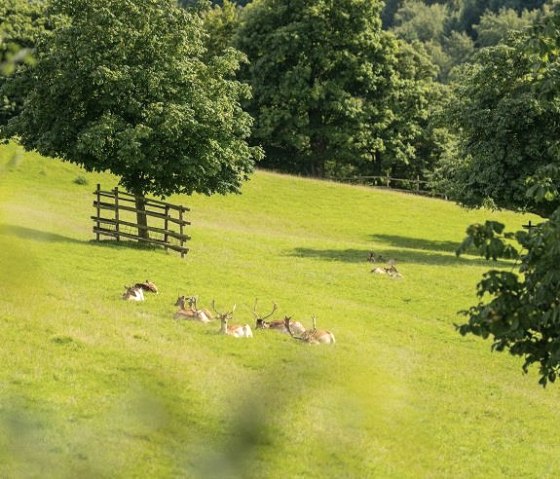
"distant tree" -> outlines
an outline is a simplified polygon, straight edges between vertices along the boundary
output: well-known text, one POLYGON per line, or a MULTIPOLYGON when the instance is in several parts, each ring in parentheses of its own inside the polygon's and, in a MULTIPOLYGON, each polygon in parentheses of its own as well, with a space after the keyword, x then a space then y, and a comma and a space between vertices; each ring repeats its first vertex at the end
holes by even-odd
POLYGON ((197 15, 177 7, 175 0, 53 0, 54 11, 69 16, 70 25, 58 29, 53 37, 38 43, 36 53, 37 63, 33 69, 19 72, 7 81, 4 91, 16 91, 21 87, 26 93, 23 110, 0 129, 2 138, 17 137, 24 147, 83 166, 86 170, 103 171, 108 170, 121 177, 120 184, 137 197, 138 219, 140 225, 145 225, 144 196, 150 193, 162 197, 175 193, 221 193, 236 192, 252 170, 254 161, 259 155, 259 149, 249 147, 245 139, 250 135, 251 117, 241 109, 240 101, 249 95, 248 87, 230 78, 238 67, 240 55, 231 49, 207 64, 202 61, 205 54, 201 21, 197 15))
MULTIPOLYGON (((369 0, 344 0, 336 2, 328 0, 294 0, 287 3, 280 0, 265 0, 252 3, 244 9, 236 40, 237 47, 246 53, 250 62, 243 75, 251 85, 254 93, 249 109, 255 118, 254 140, 263 145, 267 157, 262 166, 314 176, 338 176, 384 164, 388 168, 398 158, 409 162, 414 159, 415 151, 412 143, 421 133, 406 125, 408 111, 423 107, 424 99, 415 103, 410 97, 423 93, 415 78, 402 77, 399 72, 408 72, 406 65, 399 66, 399 44, 392 36, 382 31, 380 17, 381 3, 369 0), (388 135, 388 131, 396 132, 395 136, 388 135)), ((431 75, 422 70, 422 75, 431 75)))
POLYGON ((393 26, 394 22, 394 16, 397 10, 401 7, 403 0, 386 0, 381 16, 383 24, 384 29, 389 29, 393 26))
POLYGON ((559 166, 560 138, 558 127, 560 123, 560 112, 557 106, 558 99, 553 95, 535 94, 536 85, 542 88, 542 82, 536 82, 532 73, 536 59, 525 52, 524 45, 531 40, 524 34, 508 43, 481 50, 475 58, 476 62, 465 68, 449 110, 449 122, 461 133, 458 163, 450 180, 454 187, 447 193, 468 207, 489 204, 504 208, 532 211, 546 217, 559 206, 558 202, 541 202, 527 196, 528 183, 540 175, 545 175, 551 164, 559 166))
POLYGON ((488 11, 481 16, 479 24, 473 26, 477 36, 477 44, 481 47, 486 47, 496 45, 506 38, 507 34, 513 31, 519 30, 530 27, 536 19, 538 14, 537 10, 530 11, 524 10, 520 15, 514 9, 503 9, 496 13, 488 11))
POLYGON ((420 0, 404 0, 402 5, 395 14, 393 31, 400 37, 410 42, 411 41, 419 40, 424 42, 433 41, 441 42, 444 35, 448 13, 446 7, 439 4, 427 5, 420 0))
POLYGON ((473 28, 474 24, 479 24, 482 16, 487 10, 495 13, 503 9, 512 9, 519 13, 525 10, 531 10, 539 8, 545 4, 546 0, 463 0, 463 5, 461 11, 459 20, 457 25, 458 29, 464 31, 476 39, 476 33, 473 28))
POLYGON ((420 0, 405 0, 395 14, 393 31, 399 37, 409 41, 421 41, 432 63, 438 67, 438 81, 446 83, 452 69, 456 66, 468 61, 474 50, 474 44, 471 38, 464 33, 454 30, 457 12, 453 8, 454 4, 441 4, 437 2, 425 3, 420 0))
POLYGON ((215 5, 202 13, 204 28, 207 33, 205 44, 208 57, 220 55, 228 48, 232 48, 234 35, 238 27, 241 10, 234 2, 228 0, 224 0, 221 5, 215 5))
POLYGON ((533 364, 538 364, 542 386, 555 381, 560 373, 560 248, 560 65, 558 54, 560 47, 560 11, 532 31, 521 34, 506 45, 483 49, 478 59, 479 63, 468 72, 455 100, 458 104, 452 115, 454 122, 462 127, 459 156, 469 158, 460 168, 459 181, 455 181, 461 200, 475 207, 488 200, 499 206, 531 211, 547 218, 531 230, 506 233, 503 224, 489 221, 484 224, 471 225, 467 231, 468 235, 458 252, 463 252, 474 246, 487 258, 512 257, 519 261, 519 271, 489 270, 478 285, 479 303, 465 311, 468 321, 458 327, 460 334, 472 334, 493 339, 493 349, 524 357, 523 368, 525 372, 533 364))
POLYGON ((448 88, 434 81, 437 70, 419 42, 410 44, 401 40, 397 42, 396 54, 391 61, 394 70, 390 78, 390 88, 386 97, 380 102, 392 115, 384 128, 378 129, 377 133, 384 147, 374 162, 368 161, 356 165, 351 172, 360 175, 380 175, 406 179, 425 179, 426 174, 432 169, 446 145, 447 137, 435 120, 443 107, 448 88))

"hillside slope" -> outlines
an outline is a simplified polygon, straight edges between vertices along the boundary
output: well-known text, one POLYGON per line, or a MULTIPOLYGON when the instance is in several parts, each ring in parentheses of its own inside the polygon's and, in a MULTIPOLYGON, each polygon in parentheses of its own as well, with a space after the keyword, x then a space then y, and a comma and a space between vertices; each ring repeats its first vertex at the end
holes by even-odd
POLYGON ((13 144, 0 147, 0 339, 0 477, 46 477, 343 478, 391 478, 556 477, 560 469, 558 387, 539 388, 536 374, 521 375, 519 359, 490 352, 490 343, 456 334, 453 324, 462 320, 456 312, 475 303, 475 284, 489 265, 474 257, 456 258, 453 252, 469 223, 493 217, 516 229, 528 218, 506 212, 467 211, 443 201, 257 171, 241 195, 226 197, 173 197, 170 201, 191 207, 190 252, 184 261, 176 254, 106 241, 95 243, 91 232, 92 194, 97 182, 110 189, 118 182, 112 175, 89 174, 71 165, 25 153, 13 144), (274 300, 280 308, 276 316, 290 315, 306 324, 316 314, 319 326, 335 332, 337 345, 312 347, 270 331, 256 331, 252 341, 218 336, 218 326, 173 321, 174 303, 179 294, 197 294, 205 307, 214 299, 219 310, 237 305, 235 321, 253 324, 252 308, 256 297, 262 310, 270 309, 274 300), (123 285, 149 278, 159 286, 160 293, 137 305, 120 300, 123 285), (371 274, 366 258, 370 250, 396 259, 404 278, 397 280, 371 274), (87 186, 74 183, 78 175, 87 178, 87 186))

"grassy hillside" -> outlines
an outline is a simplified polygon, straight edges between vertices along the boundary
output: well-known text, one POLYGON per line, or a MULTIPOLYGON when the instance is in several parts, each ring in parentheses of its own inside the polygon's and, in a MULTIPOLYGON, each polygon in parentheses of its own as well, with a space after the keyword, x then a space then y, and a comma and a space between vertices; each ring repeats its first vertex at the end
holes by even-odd
POLYGON ((213 478, 408 478, 557 477, 560 467, 558 388, 540 389, 535 372, 522 376, 519 359, 490 352, 490 343, 457 335, 452 324, 462 320, 455 312, 474 303, 475 284, 489 265, 475 257, 456 258, 453 252, 469 223, 492 217, 518 228, 527 218, 505 212, 466 211, 444 201, 259 172, 246 184, 241 195, 225 197, 175 197, 170 200, 191 207, 191 251, 184 261, 176 254, 91 240, 92 192, 99 181, 105 189, 117 185, 114 176, 85 173, 72 165, 21 152, 15 145, 0 146, 0 363, 0 478, 164 477, 213 478), (214 298, 220 310, 237 304, 236 321, 253 323, 251 308, 257 296, 263 311, 278 302, 278 317, 288 314, 308 325, 312 314, 337 336, 336 346, 312 347, 271 331, 257 331, 251 341, 218 336, 218 326, 173 321, 177 294, 196 294, 204 307, 214 298), (402 280, 372 275, 365 260, 370 250, 398 259, 402 280), (162 292, 139 305, 120 300, 124 285, 149 278, 162 292), (87 186, 73 183, 80 174, 88 180, 87 186))

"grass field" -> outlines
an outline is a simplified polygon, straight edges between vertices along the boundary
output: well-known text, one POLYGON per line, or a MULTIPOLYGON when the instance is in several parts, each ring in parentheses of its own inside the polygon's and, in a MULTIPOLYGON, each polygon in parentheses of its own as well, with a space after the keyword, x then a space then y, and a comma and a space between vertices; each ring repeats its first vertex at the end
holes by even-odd
POLYGON ((190 251, 185 261, 177 254, 93 240, 91 217, 94 185, 112 188, 118 182, 113 176, 86 173, 74 166, 27 153, 12 144, 0 147, 0 478, 134 478, 138 477, 237 478, 556 478, 560 472, 560 392, 557 386, 541 389, 536 371, 522 375, 520 358, 490 352, 490 342, 457 334, 453 325, 463 320, 456 312, 475 303, 475 284, 490 264, 471 256, 455 258, 454 251, 469 223, 496 217, 515 230, 529 218, 507 212, 467 211, 445 201, 261 172, 257 172, 238 195, 226 197, 172 197, 170 201, 191 207, 190 251), (204 307, 214 298, 219 310, 237 305, 235 321, 253 323, 252 306, 256 297, 264 311, 277 301, 279 318, 286 313, 310 326, 311 315, 317 315, 318 326, 335 332, 336 346, 309 346, 272 331, 256 331, 253 340, 234 339, 216 334, 220 326, 173 321, 177 294, 196 294, 204 307), (369 250, 397 259, 403 279, 397 280, 370 274, 371 265, 365 261, 369 250), (120 300, 124 285, 149 278, 159 286, 160 293, 137 305, 120 300), (75 184, 77 176, 85 176, 88 185, 75 184))

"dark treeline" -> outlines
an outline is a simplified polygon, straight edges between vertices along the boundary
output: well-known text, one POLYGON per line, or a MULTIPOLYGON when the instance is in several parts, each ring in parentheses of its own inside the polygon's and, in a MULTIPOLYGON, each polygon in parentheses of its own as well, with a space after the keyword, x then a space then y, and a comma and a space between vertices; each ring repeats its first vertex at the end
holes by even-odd
MULTIPOLYGON (((205 31, 206 62, 221 55, 229 48, 241 51, 248 60, 236 74, 238 79, 250 85, 253 97, 242 105, 254 119, 250 143, 263 148, 265 155, 261 167, 298 174, 332 178, 375 175, 422 182, 430 181, 432 187, 443 188, 448 184, 442 176, 457 155, 457 136, 446 116, 453 93, 453 82, 460 81, 462 66, 473 63, 479 50, 501 44, 511 32, 530 27, 548 14, 550 9, 543 0, 445 0, 343 0, 336 2, 325 0, 257 0, 250 2, 239 0, 178 0, 180 5, 201 17, 205 31)), ((65 20, 44 11, 51 1, 6 0, 0 8, 0 29, 4 38, 3 56, 8 56, 10 44, 32 47, 40 36, 65 20)), ((8 121, 23 103, 23 94, 12 90, 0 113, 0 123, 8 121)))

